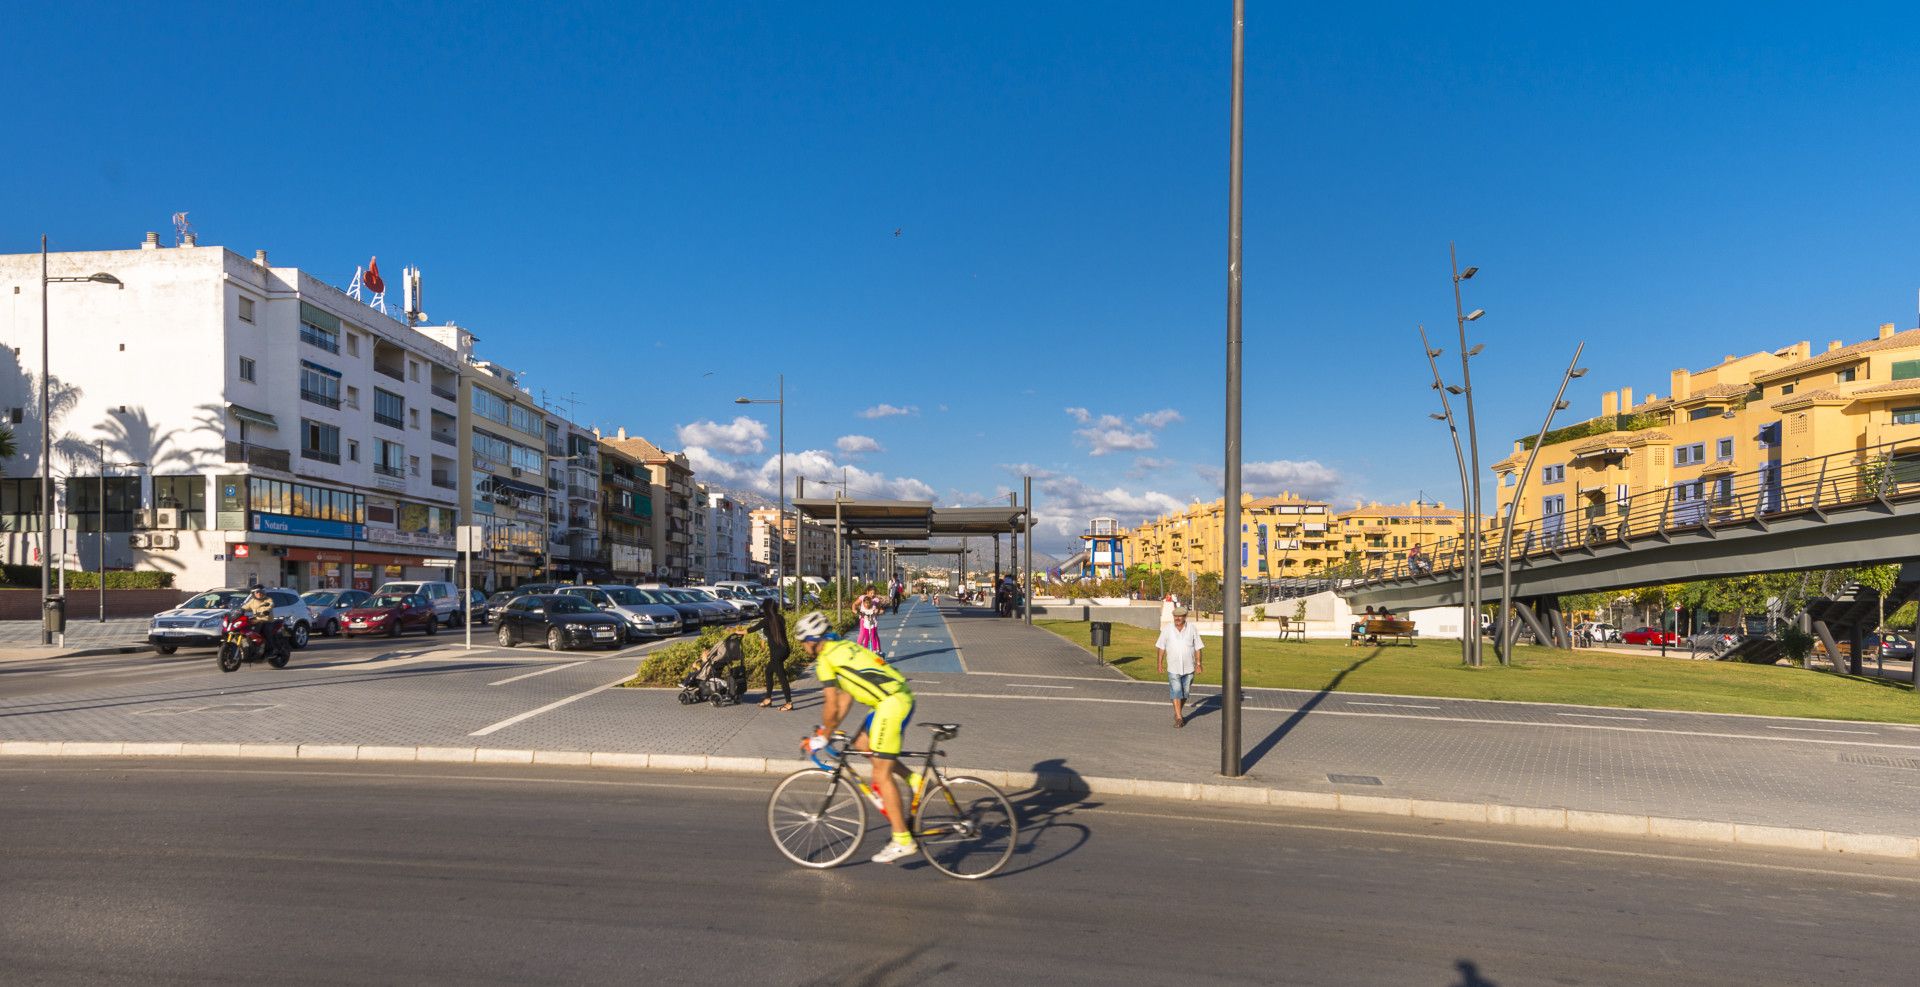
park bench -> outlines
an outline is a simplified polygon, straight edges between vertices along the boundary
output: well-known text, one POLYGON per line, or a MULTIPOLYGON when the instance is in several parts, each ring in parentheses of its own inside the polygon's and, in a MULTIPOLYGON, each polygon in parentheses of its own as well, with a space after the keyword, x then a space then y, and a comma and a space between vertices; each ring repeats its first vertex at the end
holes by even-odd
POLYGON ((1379 618, 1375 617, 1356 621, 1357 630, 1350 636, 1353 641, 1379 645, 1383 638, 1391 638, 1397 643, 1402 643, 1411 646, 1416 632, 1416 627, 1413 621, 1401 618, 1379 618))

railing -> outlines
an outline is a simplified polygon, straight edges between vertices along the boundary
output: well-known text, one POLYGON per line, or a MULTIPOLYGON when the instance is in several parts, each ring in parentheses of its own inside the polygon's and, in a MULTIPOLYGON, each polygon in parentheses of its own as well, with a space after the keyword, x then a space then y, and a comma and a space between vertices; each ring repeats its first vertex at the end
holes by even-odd
POLYGON ((435 487, 450 490, 457 489, 457 486, 447 473, 434 473, 431 479, 431 485, 435 487))
POLYGON ((290 471, 291 461, 289 450, 246 443, 228 441, 226 445, 225 462, 230 463, 245 463, 249 465, 286 472, 290 471))
POLYGON ((302 341, 337 355, 341 351, 337 334, 329 333, 302 322, 300 330, 300 337, 302 341))
MULTIPOLYGON (((1480 558, 1482 564, 1497 565, 1504 559, 1556 558, 1568 551, 1611 545, 1625 547, 1645 538, 1663 542, 1678 532, 1711 534, 1720 529, 1752 526, 1762 529, 1779 520, 1804 514, 1823 518, 1828 511, 1920 497, 1920 450, 1911 439, 1760 468, 1746 473, 1711 475, 1634 495, 1624 502, 1611 499, 1611 488, 1582 492, 1602 494, 1592 502, 1536 519, 1514 522, 1511 546, 1502 547, 1499 530, 1488 531, 1480 558)), ((1363 584, 1458 573, 1472 563, 1461 535, 1437 541, 1430 553, 1348 575, 1363 584)))
POLYGON ((445 400, 452 402, 457 402, 457 396, 455 392, 450 389, 441 387, 437 384, 431 384, 430 389, 432 394, 445 400))
POLYGON ((300 399, 337 410, 340 406, 339 396, 329 395, 302 387, 300 391, 300 399))
POLYGON ((302 447, 300 454, 300 458, 333 464, 340 464, 340 454, 336 451, 330 452, 302 447))
POLYGON ((391 368, 375 363, 374 370, 395 380, 404 380, 403 371, 398 368, 391 368))
POLYGON ((450 445, 457 445, 457 441, 452 433, 438 432, 433 432, 431 436, 434 441, 450 445))
POLYGON ((380 475, 399 478, 404 477, 405 473, 403 468, 398 466, 391 466, 375 463, 372 468, 375 473, 380 475))
POLYGON ((382 424, 397 429, 404 429, 404 420, 398 417, 375 412, 373 416, 376 423, 382 424))

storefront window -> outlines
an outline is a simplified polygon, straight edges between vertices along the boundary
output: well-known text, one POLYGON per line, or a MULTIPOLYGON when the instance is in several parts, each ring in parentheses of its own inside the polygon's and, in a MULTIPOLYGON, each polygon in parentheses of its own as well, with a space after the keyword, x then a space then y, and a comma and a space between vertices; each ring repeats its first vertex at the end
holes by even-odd
POLYGON ((182 476, 157 476, 153 478, 154 492, 154 506, 160 508, 174 508, 179 511, 181 527, 190 530, 204 529, 206 518, 206 482, 204 477, 196 475, 182 476))

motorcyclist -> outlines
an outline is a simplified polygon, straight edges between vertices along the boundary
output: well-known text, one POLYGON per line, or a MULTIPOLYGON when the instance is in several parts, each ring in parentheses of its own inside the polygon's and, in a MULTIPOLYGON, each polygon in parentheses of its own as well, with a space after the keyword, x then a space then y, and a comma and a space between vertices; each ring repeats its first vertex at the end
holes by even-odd
POLYGON ((252 588, 250 596, 240 607, 241 612, 254 619, 263 640, 285 634, 285 624, 274 617, 275 606, 263 587, 257 585, 252 588))

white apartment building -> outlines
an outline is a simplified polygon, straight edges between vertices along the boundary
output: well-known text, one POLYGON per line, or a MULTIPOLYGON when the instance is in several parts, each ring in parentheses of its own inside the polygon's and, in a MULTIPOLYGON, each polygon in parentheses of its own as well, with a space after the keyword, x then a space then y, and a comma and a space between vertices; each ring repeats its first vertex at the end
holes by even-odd
MULTIPOLYGON (((263 250, 250 260, 219 246, 165 247, 150 233, 138 249, 55 253, 48 262, 54 278, 109 274, 120 283, 53 283, 48 294, 55 508, 74 536, 52 540, 56 556, 65 540, 77 553, 70 568, 92 568, 103 537, 107 567, 170 570, 183 590, 262 583, 303 589, 351 584, 370 589, 392 578, 424 578, 447 570, 428 564, 452 560, 455 517, 452 453, 433 442, 441 427, 457 418, 455 352, 300 269, 270 266, 263 250), (105 460, 106 504, 97 503, 105 460)), ((41 305, 40 256, 0 255, 0 355, 0 412, 14 431, 18 454, 0 465, 0 559, 37 564, 39 536, 41 305)))
POLYGON ((573 582, 610 580, 609 567, 601 562, 601 471, 598 438, 591 432, 549 411, 546 428, 549 459, 547 484, 554 501, 550 522, 549 551, 555 556, 555 579, 573 582))
POLYGON ((707 554, 704 572, 708 582, 759 578, 761 573, 749 557, 749 542, 753 536, 753 521, 747 507, 728 493, 698 485, 696 504, 705 503, 705 541, 707 554))

